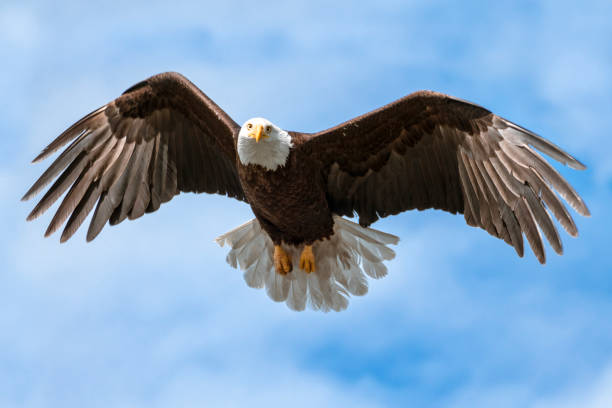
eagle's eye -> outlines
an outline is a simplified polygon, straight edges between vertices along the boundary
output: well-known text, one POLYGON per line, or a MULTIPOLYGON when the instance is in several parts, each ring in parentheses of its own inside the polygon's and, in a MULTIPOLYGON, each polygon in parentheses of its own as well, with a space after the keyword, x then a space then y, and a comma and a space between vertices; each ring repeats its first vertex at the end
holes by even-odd
POLYGON ((271 131, 271 126, 266 126, 265 131, 267 132, 265 133, 270 133, 271 131))
POLYGON ((248 123, 247 125, 247 129, 250 130, 254 127, 253 126, 252 123, 248 123))

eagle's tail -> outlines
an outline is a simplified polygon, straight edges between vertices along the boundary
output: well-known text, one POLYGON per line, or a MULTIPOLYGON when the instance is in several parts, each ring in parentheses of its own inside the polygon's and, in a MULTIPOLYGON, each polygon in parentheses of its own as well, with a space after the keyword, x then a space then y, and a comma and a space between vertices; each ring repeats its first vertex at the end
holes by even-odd
POLYGON ((361 296, 367 293, 368 287, 366 275, 376 279, 387 275, 387 269, 383 262, 394 258, 395 253, 388 245, 398 243, 399 237, 369 228, 364 228, 339 216, 334 216, 334 232, 330 239, 316 242, 313 247, 316 263, 316 271, 309 274, 298 268, 300 255, 303 247, 283 246, 293 262, 293 271, 286 275, 277 275, 273 263, 274 246, 268 235, 260 226, 259 222, 254 219, 218 237, 215 241, 221 246, 227 243, 231 248, 226 258, 228 263, 235 268, 240 267, 244 272, 244 277, 248 286, 256 288, 265 288, 270 298, 276 301, 286 301, 288 307, 294 310, 304 310, 307 302, 314 310, 327 311, 331 310, 340 311, 347 307, 349 294, 361 296))

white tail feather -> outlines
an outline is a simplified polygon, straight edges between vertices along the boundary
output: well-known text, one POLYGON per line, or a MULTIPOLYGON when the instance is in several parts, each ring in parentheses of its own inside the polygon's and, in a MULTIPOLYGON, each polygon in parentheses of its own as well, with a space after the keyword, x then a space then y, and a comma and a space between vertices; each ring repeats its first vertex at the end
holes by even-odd
POLYGON ((244 278, 248 286, 256 288, 265 288, 269 297, 277 302, 284 301, 291 310, 304 310, 308 303, 312 309, 326 311, 332 310, 341 311, 347 307, 349 295, 361 296, 367 294, 368 286, 366 275, 376 279, 383 277, 388 273, 383 261, 393 259, 396 253, 386 245, 398 243, 399 237, 369 228, 364 228, 339 216, 334 216, 334 234, 327 240, 317 241, 313 246, 317 271, 309 274, 298 268, 299 260, 303 246, 283 246, 293 262, 293 271, 286 275, 278 275, 274 269, 273 260, 274 246, 269 236, 261 227, 258 221, 254 219, 216 238, 216 242, 221 246, 228 244, 231 248, 226 259, 230 266, 244 270, 244 278))

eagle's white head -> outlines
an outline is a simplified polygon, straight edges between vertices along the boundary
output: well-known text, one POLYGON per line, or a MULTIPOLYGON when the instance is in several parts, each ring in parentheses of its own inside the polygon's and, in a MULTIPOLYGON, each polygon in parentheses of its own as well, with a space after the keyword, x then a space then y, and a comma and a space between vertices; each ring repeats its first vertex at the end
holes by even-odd
POLYGON ((262 118, 253 118, 246 121, 241 128, 238 137, 237 147, 238 153, 241 163, 245 165, 252 164, 259 165, 269 170, 275 170, 280 166, 284 166, 289 155, 289 151, 292 146, 291 138, 289 134, 266 119, 262 118))

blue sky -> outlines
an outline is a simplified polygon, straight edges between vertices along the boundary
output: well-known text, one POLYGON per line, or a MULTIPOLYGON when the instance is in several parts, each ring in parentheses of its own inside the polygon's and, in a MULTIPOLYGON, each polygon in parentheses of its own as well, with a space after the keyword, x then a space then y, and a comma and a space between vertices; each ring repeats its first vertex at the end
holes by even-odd
POLYGON ((38 2, 4 0, 0 6, 0 88, 4 97, 0 112, 0 226, 0 407, 335 406, 370 407, 612 407, 612 261, 609 242, 612 169, 609 121, 612 116, 612 2, 526 1, 509 2, 389 1, 369 5, 353 2, 172 2, 38 2), (420 89, 432 89, 471 100, 556 142, 589 166, 585 173, 559 168, 588 202, 592 218, 576 218, 580 238, 563 237, 565 256, 556 256, 548 246, 548 265, 540 266, 530 251, 520 260, 509 246, 466 224, 462 218, 435 211, 406 213, 377 223, 375 227, 402 237, 388 277, 371 283, 369 294, 353 299, 344 313, 293 312, 245 285, 239 272, 225 264, 225 249, 217 247, 212 239, 252 217, 248 206, 222 197, 181 195, 152 215, 105 230, 94 242, 86 245, 83 231, 61 246, 58 237, 42 239, 51 213, 29 224, 24 221, 33 204, 18 200, 47 164, 28 164, 43 146, 73 122, 147 76, 167 70, 181 71, 240 123, 251 116, 266 116, 285 129, 313 131, 328 127, 420 89))

